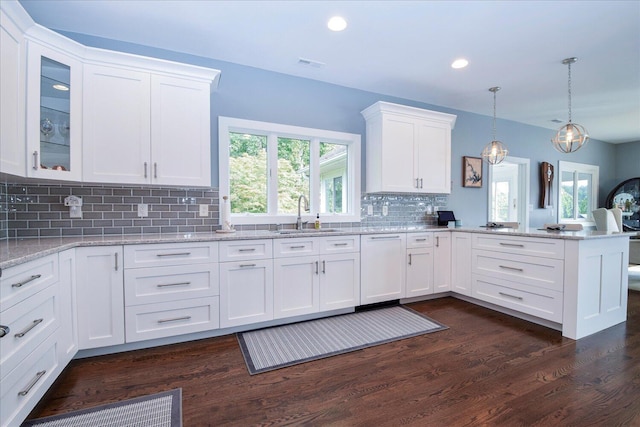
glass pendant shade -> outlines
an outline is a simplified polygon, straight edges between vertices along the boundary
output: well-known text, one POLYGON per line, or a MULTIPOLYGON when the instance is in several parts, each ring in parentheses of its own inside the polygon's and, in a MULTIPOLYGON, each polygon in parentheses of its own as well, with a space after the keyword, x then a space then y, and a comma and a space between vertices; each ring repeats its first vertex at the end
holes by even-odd
POLYGON ((577 58, 573 57, 571 58, 567 58, 562 61, 563 64, 568 65, 568 102, 569 118, 568 123, 561 127, 551 141, 556 150, 563 153, 571 153, 575 152, 585 145, 589 138, 589 136, 585 128, 578 124, 572 123, 571 108, 571 65, 577 61, 577 58))
POLYGON ((493 108, 493 140, 485 146, 481 154, 482 159, 488 163, 493 165, 501 163, 507 155, 508 151, 502 142, 498 141, 496 138, 496 93, 501 87, 493 87, 489 89, 493 94, 494 99, 493 108))
POLYGON ((494 140, 487 144, 484 148, 481 155, 486 162, 490 164, 499 164, 504 160, 508 153, 508 151, 502 142, 494 140))

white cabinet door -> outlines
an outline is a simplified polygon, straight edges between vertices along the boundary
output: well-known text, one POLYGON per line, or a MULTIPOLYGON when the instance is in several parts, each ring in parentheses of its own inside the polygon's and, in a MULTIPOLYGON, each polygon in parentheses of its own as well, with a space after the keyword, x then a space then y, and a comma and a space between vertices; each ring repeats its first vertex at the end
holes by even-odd
POLYGON ((27 176, 46 179, 80 181, 82 177, 82 104, 83 82, 82 74, 83 64, 78 60, 57 50, 29 41, 27 45, 27 102, 26 106, 27 176))
POLYGON ((433 293, 433 284, 434 276, 433 272, 434 264, 434 247, 428 247, 426 248, 419 248, 407 249, 406 274, 406 284, 404 296, 408 298, 426 295, 433 293))
POLYGON ((472 296, 472 261, 472 256, 471 233, 452 232, 451 236, 452 240, 451 257, 451 282, 453 291, 468 296, 472 296))
POLYGON ((77 319, 76 309, 77 305, 76 294, 76 276, 75 249, 69 249, 59 253, 59 288, 60 314, 61 326, 58 332, 59 352, 60 362, 64 367, 74 357, 78 350, 78 342, 77 319))
POLYGON ((320 262, 320 311, 326 311, 352 307, 360 305, 360 253, 344 253, 340 254, 322 255, 320 262))
POLYGON ((367 235, 361 237, 361 296, 360 301, 363 305, 402 298, 405 280, 405 272, 406 236, 403 232, 396 234, 389 234, 367 235))
POLYGON ((268 259, 220 263, 220 324, 222 328, 256 323, 273 319, 273 259, 268 259))
POLYGON ((413 166, 417 171, 416 175, 419 180, 419 192, 426 193, 451 193, 451 131, 450 127, 431 122, 421 121, 419 124, 419 131, 415 149, 417 166, 413 166))
POLYGON ((0 77, 0 172, 21 176, 25 176, 25 159, 26 145, 24 132, 25 124, 25 70, 26 64, 24 40, 21 30, 14 24, 6 14, 1 13, 0 19, 0 77))
POLYGON ((151 182, 155 184, 168 185, 211 186, 210 148, 211 144, 210 131, 210 84, 172 77, 152 75, 151 80, 151 132, 152 148, 151 152, 153 173, 151 182))
POLYGON ((123 344, 125 339, 124 318, 124 284, 122 263, 123 255, 122 246, 108 246, 106 247, 88 247, 76 248, 77 311, 79 343, 79 349, 87 349, 113 345, 123 344))
POLYGON ((119 68, 87 64, 84 69, 84 77, 85 87, 83 104, 84 126, 83 180, 87 182, 98 182, 140 184, 149 183, 152 170, 150 155, 151 151, 150 88, 150 74, 119 68))
POLYGON ((451 290, 451 233, 447 231, 448 232, 438 232, 434 233, 434 293, 449 291, 451 290))
POLYGON ((319 261, 318 256, 302 256, 297 257, 278 258, 274 260, 274 318, 282 318, 319 312, 319 261))
POLYGON ((382 148, 382 155, 384 160, 382 166, 381 175, 383 190, 389 192, 413 192, 418 191, 418 184, 416 172, 413 167, 415 155, 414 150, 414 143, 417 137, 418 130, 415 122, 416 121, 398 116, 393 115, 388 117, 383 117, 382 148), (393 144, 386 142, 393 141, 393 144))

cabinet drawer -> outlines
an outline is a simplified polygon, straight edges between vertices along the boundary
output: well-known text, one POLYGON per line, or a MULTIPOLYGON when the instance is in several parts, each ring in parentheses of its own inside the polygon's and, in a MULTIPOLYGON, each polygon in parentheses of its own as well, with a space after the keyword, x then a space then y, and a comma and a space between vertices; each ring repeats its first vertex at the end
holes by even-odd
POLYGON ((341 253, 360 252, 360 235, 349 235, 347 236, 342 236, 324 237, 320 239, 320 253, 322 254, 341 253))
POLYGON ((54 254, 3 270, 0 279, 0 306, 3 310, 18 303, 58 281, 59 274, 58 267, 58 255, 54 254))
POLYGON ((475 249, 480 249, 526 255, 560 259, 564 258, 564 240, 545 238, 533 238, 513 236, 502 236, 474 233, 472 236, 472 247, 475 249))
POLYGON ((143 267, 165 266, 198 263, 217 262, 218 254, 218 242, 195 242, 191 243, 154 244, 142 245, 124 245, 124 269, 143 267))
POLYGON ((278 258, 281 257, 302 256, 307 255, 319 255, 319 238, 309 237, 307 238, 291 238, 277 239, 273 241, 273 247, 274 257, 278 258))
POLYGON ((245 240, 221 242, 220 245, 220 253, 219 258, 220 262, 235 261, 253 259, 265 259, 272 258, 272 239, 266 239, 264 240, 245 240))
POLYGON ((406 242, 407 248, 433 247, 433 233, 407 233, 407 237, 406 242))
POLYGON ((57 283, 38 293, 32 297, 0 313, 0 324, 9 327, 9 333, 0 339, 0 354, 1 374, 3 375, 9 372, 23 361, 25 357, 37 347, 58 328, 59 324, 57 301, 57 283))
POLYGON ((203 264, 168 267, 160 267, 124 270, 125 305, 128 306, 178 300, 182 299, 214 296, 219 294, 218 263, 213 264, 203 264))
POLYGON ((127 307, 125 311, 126 337, 126 342, 133 342, 215 329, 219 328, 219 296, 200 298, 153 304, 127 307))
POLYGON ((5 375, 0 383, 0 426, 17 426, 27 416, 54 381, 59 371, 57 355, 57 343, 54 334, 26 357, 18 367, 5 375))
POLYGON ((555 322, 562 323, 563 298, 563 293, 533 287, 509 281, 473 274, 472 294, 475 298, 524 313, 555 322))
POLYGON ((562 260, 511 254, 497 252, 481 251, 473 249, 472 252, 472 273, 486 275, 553 290, 563 292, 563 278, 564 264, 562 260))

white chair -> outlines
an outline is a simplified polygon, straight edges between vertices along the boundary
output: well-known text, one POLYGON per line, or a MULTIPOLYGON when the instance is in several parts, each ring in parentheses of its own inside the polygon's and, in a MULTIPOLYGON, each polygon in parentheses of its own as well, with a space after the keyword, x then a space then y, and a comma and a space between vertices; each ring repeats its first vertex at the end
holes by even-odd
POLYGON ((607 209, 605 208, 600 208, 592 211, 593 216, 596 224, 596 229, 599 231, 615 232, 619 232, 623 230, 622 223, 622 211, 618 208, 607 209))

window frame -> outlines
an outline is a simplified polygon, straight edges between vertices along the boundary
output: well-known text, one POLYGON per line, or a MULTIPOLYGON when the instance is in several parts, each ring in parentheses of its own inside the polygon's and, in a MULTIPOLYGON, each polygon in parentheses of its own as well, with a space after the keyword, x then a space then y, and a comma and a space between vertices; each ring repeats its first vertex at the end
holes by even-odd
POLYGON ((342 188, 348 192, 348 204, 346 213, 322 213, 321 220, 328 223, 361 222, 360 208, 361 190, 360 178, 361 174, 361 136, 356 134, 243 119, 218 116, 219 186, 219 213, 223 208, 223 195, 230 195, 229 158, 230 132, 267 135, 268 178, 267 205, 267 214, 232 213, 229 221, 235 225, 264 224, 296 224, 297 214, 277 214, 277 175, 272 170, 277 167, 277 142, 279 137, 309 140, 311 145, 310 173, 310 212, 301 211, 302 221, 314 221, 320 210, 320 174, 319 143, 324 142, 347 145, 347 185, 342 188))
POLYGON ((581 224, 588 227, 595 226, 595 222, 593 218, 592 211, 597 208, 598 204, 599 170, 599 166, 565 161, 559 161, 558 165, 556 198, 557 204, 557 222, 561 224, 581 224), (574 196, 574 219, 565 219, 561 218, 562 206, 562 198, 561 194, 562 180, 562 176, 563 172, 569 172, 573 173, 574 189, 574 195, 577 195, 577 177, 579 173, 591 175, 591 193, 589 201, 589 207, 587 210, 587 218, 576 218, 579 209, 577 208, 578 198, 574 196))

